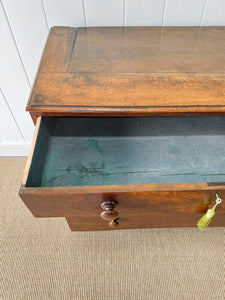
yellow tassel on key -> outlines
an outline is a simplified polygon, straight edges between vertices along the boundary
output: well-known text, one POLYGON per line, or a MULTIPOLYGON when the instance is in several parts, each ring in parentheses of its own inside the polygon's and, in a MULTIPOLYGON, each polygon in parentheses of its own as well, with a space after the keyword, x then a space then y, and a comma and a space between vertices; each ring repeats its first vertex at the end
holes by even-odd
POLYGON ((210 223, 212 218, 215 214, 215 210, 216 206, 222 202, 222 199, 218 197, 217 193, 216 196, 216 203, 212 209, 208 209, 207 213, 198 221, 197 226, 202 230, 206 230, 206 229, 210 223))

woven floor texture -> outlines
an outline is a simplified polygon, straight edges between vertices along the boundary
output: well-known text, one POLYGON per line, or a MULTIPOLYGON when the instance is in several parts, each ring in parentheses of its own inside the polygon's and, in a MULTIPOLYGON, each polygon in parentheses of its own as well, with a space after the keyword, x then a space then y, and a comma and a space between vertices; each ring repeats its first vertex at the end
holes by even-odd
POLYGON ((19 188, 25 164, 25 158, 0 158, 0 186, 1 210, 2 260, 1 281, 2 288, 1 299, 26 299, 60 299, 91 300, 168 299, 210 299, 225 299, 225 273, 224 264, 225 242, 225 228, 209 228, 205 233, 195 228, 124 230, 96 232, 71 232, 64 218, 40 219, 34 218, 17 195, 19 188))

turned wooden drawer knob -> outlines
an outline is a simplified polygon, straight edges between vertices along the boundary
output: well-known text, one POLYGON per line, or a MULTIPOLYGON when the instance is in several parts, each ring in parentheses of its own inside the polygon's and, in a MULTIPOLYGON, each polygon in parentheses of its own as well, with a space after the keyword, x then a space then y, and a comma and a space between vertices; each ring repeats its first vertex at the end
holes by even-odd
POLYGON ((115 218, 117 219, 113 219, 109 224, 109 226, 114 227, 118 226, 119 224, 118 219, 120 218, 115 218))
POLYGON ((101 208, 104 210, 101 214, 101 218, 107 221, 112 221, 108 224, 112 227, 114 227, 118 225, 119 224, 117 220, 118 220, 118 212, 114 210, 118 205, 118 202, 114 200, 109 200, 111 201, 106 201, 101 204, 101 208))
POLYGON ((101 204, 101 208, 105 210, 106 211, 110 211, 114 209, 118 206, 118 201, 112 200, 108 200, 110 201, 105 201, 101 204))
POLYGON ((105 211, 101 213, 102 220, 103 219, 109 221, 110 221, 118 217, 118 212, 116 211, 111 210, 113 211, 105 211))

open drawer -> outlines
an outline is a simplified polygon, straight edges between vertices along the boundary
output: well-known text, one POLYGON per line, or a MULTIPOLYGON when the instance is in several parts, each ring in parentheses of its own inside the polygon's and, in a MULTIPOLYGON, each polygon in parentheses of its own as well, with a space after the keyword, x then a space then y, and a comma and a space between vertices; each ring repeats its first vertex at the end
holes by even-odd
MULTIPOLYGON (((33 145, 28 160, 22 185, 20 191, 20 196, 35 217, 66 217, 71 230, 97 230, 156 227, 187 227, 195 226, 198 220, 215 202, 216 194, 225 199, 225 116, 153 116, 149 117, 38 117, 33 145)), ((216 215, 212 221, 212 226, 225 226, 225 201, 218 206, 216 215)))

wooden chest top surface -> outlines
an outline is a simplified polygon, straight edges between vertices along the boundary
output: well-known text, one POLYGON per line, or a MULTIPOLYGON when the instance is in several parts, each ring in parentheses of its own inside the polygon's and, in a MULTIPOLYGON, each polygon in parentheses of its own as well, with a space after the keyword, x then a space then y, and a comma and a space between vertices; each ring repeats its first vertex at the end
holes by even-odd
POLYGON ((50 31, 28 104, 26 109, 34 115, 105 115, 152 115, 207 114, 225 114, 225 27, 110 27, 88 28, 54 27, 50 31))

